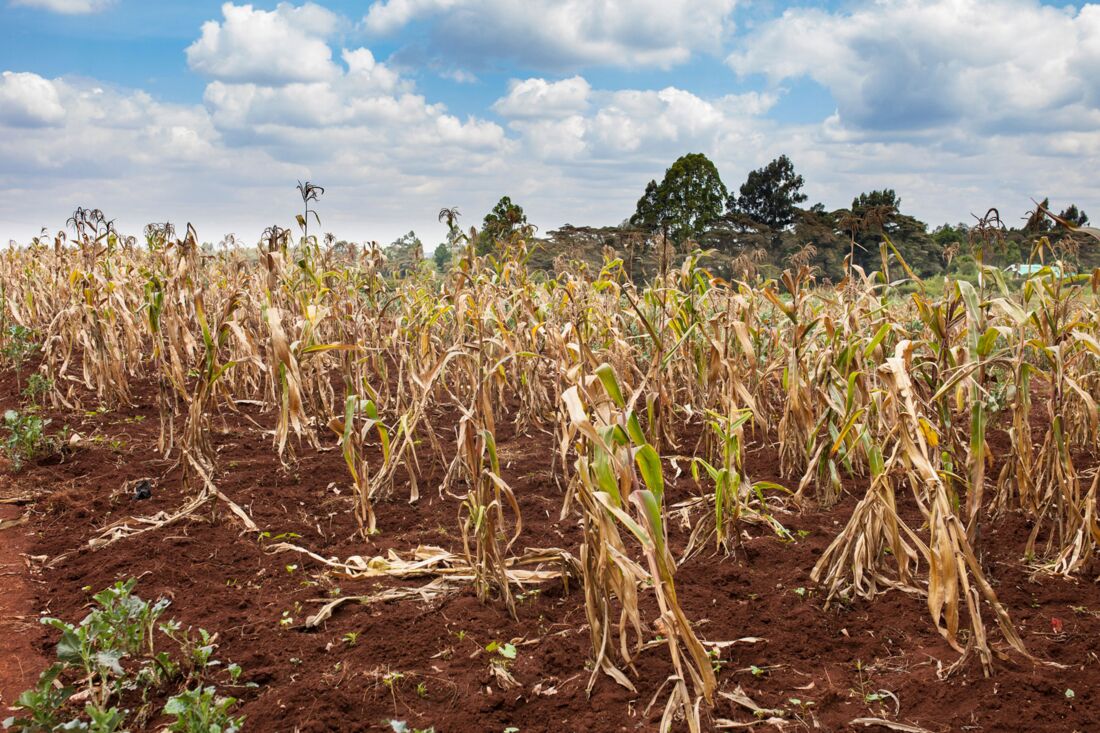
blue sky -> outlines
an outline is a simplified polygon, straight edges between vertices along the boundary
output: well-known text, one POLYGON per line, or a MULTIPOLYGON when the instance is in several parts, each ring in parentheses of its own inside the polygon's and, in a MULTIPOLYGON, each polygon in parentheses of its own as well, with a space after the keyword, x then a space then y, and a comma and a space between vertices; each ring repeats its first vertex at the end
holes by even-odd
POLYGON ((931 222, 962 221, 995 205, 1008 220, 1024 214, 1033 197, 1100 210, 1100 5, 1011 0, 895 0, 789 3, 761 0, 399 0, 296 3, 144 2, 140 0, 0 0, 0 188, 0 236, 24 240, 44 226, 56 230, 76 205, 101 207, 131 232, 154 220, 193 221, 206 240, 231 232, 250 242, 267 223, 289 223, 296 206, 295 180, 311 178, 329 189, 319 206, 326 229, 348 239, 388 241, 414 228, 430 247, 442 236, 434 212, 456 204, 473 225, 503 193, 513 196, 543 230, 565 223, 612 224, 628 217, 645 184, 684 152, 704 152, 716 162, 728 187, 736 188, 750 170, 785 152, 805 176, 810 199, 840 208, 865 189, 894 187, 907 210, 931 222))

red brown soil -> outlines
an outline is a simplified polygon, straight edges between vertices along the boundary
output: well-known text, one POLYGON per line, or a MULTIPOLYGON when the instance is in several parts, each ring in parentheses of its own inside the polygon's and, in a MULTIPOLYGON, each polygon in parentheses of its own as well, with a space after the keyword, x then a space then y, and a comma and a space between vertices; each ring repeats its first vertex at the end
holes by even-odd
POLYGON ((32 636, 27 630, 37 631, 36 596, 23 555, 28 543, 28 524, 14 524, 24 515, 21 507, 11 504, 0 504, 0 526, 9 525, 7 529, 0 530, 0 600, 0 711, 15 702, 21 692, 34 684, 46 660, 31 643, 32 636))
MULTIPOLYGON (((140 596, 172 598, 169 616, 220 633, 218 658, 240 664, 257 688, 237 692, 249 731, 387 731, 390 718, 442 732, 655 731, 667 689, 650 711, 646 708, 669 673, 667 650, 656 645, 638 658, 634 695, 602 675, 587 698, 589 645, 582 594, 555 581, 524 597, 513 621, 498 603, 481 604, 470 591, 432 601, 342 606, 318 631, 304 631, 298 624, 328 595, 368 594, 398 582, 333 578, 309 558, 267 551, 223 509, 92 552, 80 549, 96 529, 118 519, 173 509, 187 498, 178 473, 156 455, 157 416, 153 391, 142 388, 133 408, 99 414, 49 413, 55 428, 67 424, 87 441, 63 462, 31 467, 3 485, 45 491, 24 529, 1 533, 5 563, 23 553, 53 557, 78 550, 41 575, 41 584, 5 577, 16 605, 3 616, 43 612, 72 621, 83 617, 89 594, 117 580, 138 576, 140 596), (521 687, 505 691, 491 678, 485 644, 511 640, 519 649, 512 671, 521 687), (126 491, 129 481, 156 478, 153 499, 135 503, 126 491), (285 611, 296 621, 289 629, 279 623, 285 611), (30 532, 25 549, 18 546, 22 531, 30 532)), ((779 517, 800 539, 784 542, 763 528, 750 527, 743 548, 731 559, 704 552, 682 565, 675 578, 681 602, 704 640, 761 639, 734 645, 721 652, 720 690, 741 688, 761 706, 795 708, 791 697, 807 703, 804 721, 822 731, 850 730, 856 717, 883 717, 935 731, 1100 731, 1100 662, 1093 643, 1100 631, 1100 595, 1093 566, 1076 581, 1031 576, 1020 560, 1029 527, 1014 514, 986 525, 981 542, 983 563, 1032 654, 1066 666, 1059 669, 1010 656, 987 679, 976 660, 945 680, 936 673, 958 659, 932 626, 923 600, 896 592, 826 608, 808 578, 811 567, 847 519, 862 488, 855 484, 838 505, 779 517), (883 690, 897 697, 899 710, 889 698, 873 701, 883 690)), ((250 408, 215 419, 219 461, 218 486, 273 536, 290 531, 302 536, 297 542, 324 556, 381 555, 430 543, 460 551, 456 501, 436 494, 445 467, 423 461, 420 503, 410 506, 399 493, 377 505, 380 534, 370 545, 356 539, 343 459, 327 435, 321 452, 302 446, 287 470, 279 466, 267 436, 249 421, 272 426, 274 418, 250 408)), ((581 532, 575 520, 557 521, 562 493, 555 480, 552 439, 537 429, 525 435, 503 420, 497 434, 506 478, 519 498, 524 518, 523 545, 577 550, 581 532)), ((33 649, 16 652, 25 663, 44 664, 56 640, 50 630, 35 623, 29 637, 33 649)), ((746 456, 753 479, 780 481, 774 450, 757 447, 746 456)), ((752 715, 721 698, 710 716, 748 723, 752 715)), ((669 486, 669 503, 688 497, 694 489, 684 477, 669 486)), ((5 405, 16 401, 12 379, 0 379, 5 405)), ((4 689, 31 681, 4 668, 4 689)), ((439 435, 452 434, 453 416, 437 414, 439 435)), ((995 647, 1004 649, 988 608, 984 616, 995 647)), ((688 533, 675 525, 670 541, 682 549, 688 533)))

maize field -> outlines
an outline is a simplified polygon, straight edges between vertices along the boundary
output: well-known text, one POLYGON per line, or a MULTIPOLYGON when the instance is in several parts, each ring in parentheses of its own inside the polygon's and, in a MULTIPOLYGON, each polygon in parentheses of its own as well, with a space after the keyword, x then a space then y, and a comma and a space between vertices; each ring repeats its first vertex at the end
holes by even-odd
MULTIPOLYGON (((950 280, 933 295, 886 240, 874 272, 850 265, 844 281, 825 284, 801 261, 769 280, 748 266, 734 279, 713 276, 702 250, 662 258, 657 276, 636 283, 610 248, 600 270, 571 265, 563 255, 552 272, 531 270, 529 244, 518 236, 478 255, 476 231, 451 231, 461 246, 445 273, 423 265, 394 274, 377 245, 334 248, 314 235, 271 227, 255 247, 203 248, 194 229, 149 228, 143 241, 118 235, 98 212, 77 211, 71 237, 46 237, 0 252, 5 447, 0 485, 6 567, 15 568, 3 632, 27 645, 3 690, 3 718, 53 658, 60 626, 38 623, 38 614, 76 622, 96 591, 133 577, 141 597, 166 599, 180 624, 217 637, 182 649, 210 649, 240 677, 186 667, 174 625, 141 637, 168 649, 153 684, 135 671, 142 643, 93 667, 64 666, 52 687, 77 690, 58 709, 119 718, 88 730, 167 730, 174 712, 213 679, 250 731, 712 731, 727 730, 1099 730, 1099 544, 1100 272, 1073 273, 1048 265, 1023 280, 986 267, 977 283, 950 280)), ((1041 239, 1032 260, 1054 265, 1041 239)), ((12 730, 56 730, 17 721, 12 730)))

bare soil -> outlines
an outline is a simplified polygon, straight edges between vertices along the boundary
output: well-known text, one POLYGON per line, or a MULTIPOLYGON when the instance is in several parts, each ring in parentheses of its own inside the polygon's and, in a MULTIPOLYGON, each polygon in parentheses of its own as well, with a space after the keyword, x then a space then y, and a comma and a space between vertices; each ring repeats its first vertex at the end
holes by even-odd
MULTIPOLYGON (((219 658, 240 664, 255 688, 237 693, 248 731, 387 731, 389 718, 441 732, 656 731, 667 689, 650 705, 670 670, 667 650, 659 644, 641 653, 634 675, 636 694, 601 676, 587 697, 589 646, 582 593, 555 581, 523 596, 514 621, 500 604, 481 604, 470 591, 435 600, 342 606, 319 630, 306 631, 300 623, 331 595, 366 594, 409 581, 336 579, 308 557, 269 551, 222 507, 94 552, 82 548, 97 529, 117 519, 174 509, 188 498, 178 471, 156 453, 157 421, 154 392, 146 386, 127 410, 84 414, 45 411, 55 430, 66 425, 84 438, 73 454, 0 477, 0 496, 37 493, 28 524, 0 531, 0 693, 6 706, 53 656, 54 632, 33 620, 40 612, 75 621, 85 615, 90 591, 136 576, 140 596, 171 598, 170 616, 219 633, 219 658), (521 686, 504 691, 490 673, 486 644, 511 640, 519 650, 511 671, 521 686), (142 477, 154 480, 152 499, 135 502, 129 487, 142 477), (24 561, 24 555, 54 557, 71 553, 53 567, 24 561)), ((718 677, 722 691, 740 688, 759 704, 799 712, 790 729, 879 730, 850 724, 859 717, 879 717, 936 731, 1100 731, 1100 663, 1094 644, 1100 629, 1100 597, 1094 565, 1077 580, 1032 575, 1020 559, 1030 527, 1015 514, 986 523, 980 543, 982 562, 1032 654, 1061 668, 1011 657, 986 678, 976 660, 949 678, 942 674, 958 657, 936 633, 922 599, 895 592, 826 608, 808 576, 813 564, 844 524, 864 488, 856 482, 838 505, 779 516, 798 539, 786 542, 763 527, 747 527, 742 548, 730 558, 707 549, 681 566, 675 580, 682 604, 704 640, 759 639, 723 649, 718 677)), ((278 465, 270 440, 255 425, 271 425, 274 417, 245 406, 214 419, 220 466, 214 482, 272 536, 296 532, 300 544, 323 556, 378 555, 433 544, 461 552, 457 501, 436 494, 445 467, 422 462, 421 501, 411 506, 400 490, 376 506, 380 533, 370 544, 357 539, 344 460, 327 435, 321 452, 298 446, 288 469, 278 465)), ((501 421, 498 437, 506 478, 519 497, 524 519, 523 546, 578 550, 581 530, 574 519, 558 520, 562 496, 551 436, 501 421)), ((762 441, 748 451, 747 466, 752 479, 782 482, 774 449, 762 441)), ((722 697, 710 717, 752 723, 751 713, 722 697)), ((686 474, 669 484, 669 504, 692 496, 696 487, 686 474)), ((12 374, 0 375, 0 405, 20 403, 12 374)), ((688 529, 674 521, 670 540, 678 551, 687 543, 688 529)), ((440 435, 453 433, 454 415, 435 415, 440 435)), ((990 611, 985 615, 995 647, 1002 649, 990 611)), ((999 434, 998 450, 1012 449, 999 434)))

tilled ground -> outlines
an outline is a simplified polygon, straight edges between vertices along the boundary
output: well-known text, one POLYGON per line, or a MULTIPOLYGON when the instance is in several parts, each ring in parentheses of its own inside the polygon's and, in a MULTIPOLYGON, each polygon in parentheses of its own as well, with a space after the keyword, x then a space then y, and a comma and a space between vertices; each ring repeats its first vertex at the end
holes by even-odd
MULTIPOLYGON (((215 418, 219 489, 248 511, 269 539, 246 532, 225 508, 205 509, 187 520, 92 551, 84 548, 97 529, 122 518, 173 510, 188 499, 178 472, 156 454, 157 418, 153 391, 145 387, 131 410, 77 414, 46 411, 55 430, 65 424, 83 438, 70 455, 0 476, 0 497, 34 495, 27 523, 1 530, 0 690, 5 708, 53 654, 54 634, 33 620, 40 612, 75 622, 85 615, 90 593, 123 578, 137 577, 142 598, 170 597, 172 618, 219 633, 218 658, 240 664, 255 688, 235 690, 250 731, 386 731, 391 718, 440 732, 655 731, 668 687, 654 700, 671 669, 664 645, 648 647, 635 661, 635 694, 602 675, 587 696, 589 643, 582 593, 556 580, 521 596, 514 621, 499 603, 481 604, 470 590, 432 600, 343 605, 319 629, 305 630, 301 622, 327 599, 427 581, 337 578, 307 556, 270 550, 276 536, 294 532, 295 542, 325 557, 371 556, 435 545, 461 552, 457 500, 436 493, 445 468, 425 460, 421 466, 421 501, 411 506, 398 494, 376 505, 380 533, 370 544, 357 539, 344 460, 328 435, 320 452, 301 446, 287 468, 281 467, 261 426, 274 420, 249 405, 215 418), (518 652, 510 670, 519 686, 505 690, 491 672, 487 643, 513 642, 518 652), (135 502, 129 487, 141 478, 153 479, 153 497, 135 502)), ((680 600, 703 640, 741 642, 722 648, 718 677, 721 691, 741 690, 761 706, 786 710, 788 729, 850 730, 855 718, 883 718, 936 731, 1100 731, 1099 660, 1093 648, 1100 620, 1096 564, 1077 581, 1031 575, 1020 559, 1029 528, 1014 514, 986 524, 981 540, 982 562, 1030 651, 1047 665, 1009 656, 986 679, 976 659, 946 679, 943 674, 959 657, 936 633, 922 599, 897 592, 827 607, 809 579, 810 568, 846 521, 864 487, 855 482, 838 505, 778 517, 797 539, 785 542, 764 527, 749 526, 734 556, 715 555, 710 545, 679 568, 675 579, 680 600)), ((502 419, 498 433, 504 475, 519 499, 525 527, 517 549, 558 547, 577 554, 581 532, 576 518, 559 521, 562 496, 552 437, 538 430, 522 431, 502 419)), ((774 450, 759 442, 745 457, 752 479, 782 482, 774 450)), ((721 696, 707 719, 754 723, 748 710, 721 696)), ((697 489, 686 473, 669 484, 668 504, 691 497, 697 489)), ((19 404, 11 374, 0 377, 0 399, 5 407, 19 404)), ((672 519, 671 543, 678 553, 688 540, 688 527, 672 519)), ((454 415, 435 415, 439 435, 453 435, 454 415)), ((1004 650, 988 608, 985 615, 995 649, 1004 650)), ((646 598, 647 617, 653 619, 654 601, 646 598)), ((998 434, 998 450, 1011 449, 998 434)))

